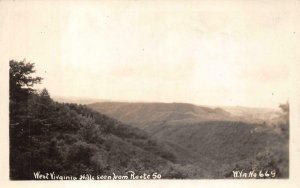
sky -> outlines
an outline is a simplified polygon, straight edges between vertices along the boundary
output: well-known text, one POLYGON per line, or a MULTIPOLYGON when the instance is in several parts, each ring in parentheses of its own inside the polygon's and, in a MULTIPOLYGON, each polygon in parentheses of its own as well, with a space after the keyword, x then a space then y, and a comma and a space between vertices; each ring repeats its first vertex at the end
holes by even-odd
POLYGON ((300 6, 298 1, 263 0, 257 1, 240 1, 236 0, 212 1, 202 1, 40 1, 28 1, 24 2, 8 1, 1 2, 1 21, 2 32, 10 59, 21 60, 25 59, 29 62, 35 63, 36 74, 44 78, 43 83, 38 88, 47 88, 51 96, 80 97, 115 100, 120 101, 166 102, 184 102, 202 105, 268 107, 277 108, 280 103, 285 103, 289 98, 290 78, 291 66, 300 60, 299 53, 299 14, 296 8, 300 6))

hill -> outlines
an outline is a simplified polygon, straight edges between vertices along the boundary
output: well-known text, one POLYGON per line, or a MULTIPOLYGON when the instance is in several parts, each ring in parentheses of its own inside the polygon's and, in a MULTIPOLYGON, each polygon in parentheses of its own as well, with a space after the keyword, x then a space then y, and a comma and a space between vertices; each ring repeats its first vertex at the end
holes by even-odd
POLYGON ((206 165, 209 170, 217 166, 218 170, 212 172, 215 177, 222 177, 229 173, 237 166, 243 166, 246 168, 272 168, 281 173, 281 177, 288 177, 288 131, 283 128, 288 126, 284 124, 282 129, 277 125, 279 117, 283 114, 278 111, 270 109, 262 109, 238 107, 227 107, 226 111, 220 108, 211 108, 182 103, 121 103, 105 102, 103 103, 95 103, 88 105, 91 108, 115 118, 125 123, 129 123, 146 131, 154 138, 170 144, 174 147, 184 148, 185 150, 178 150, 175 156, 189 156, 194 163, 203 164, 208 159, 206 165))
POLYGON ((68 103, 61 103, 53 101, 46 88, 41 91, 33 90, 33 85, 40 83, 43 78, 30 76, 34 71, 34 64, 23 61, 19 62, 11 59, 10 63, 9 120, 10 165, 10 180, 31 180, 36 178, 35 174, 38 173, 48 177, 49 173, 54 173, 60 177, 79 177, 86 174, 95 176, 100 175, 113 176, 113 174, 122 175, 127 175, 128 171, 132 171, 137 175, 159 173, 163 179, 170 178, 204 178, 210 176, 209 172, 205 172, 200 166, 195 166, 185 163, 188 155, 177 157, 175 151, 181 151, 182 148, 173 146, 156 140, 152 138, 144 131, 126 124, 90 109, 83 105, 68 103))
POLYGON ((214 108, 204 107, 186 103, 136 103, 114 102, 102 102, 98 103, 93 103, 88 105, 90 108, 126 123, 143 128, 150 126, 164 124, 172 125, 181 124, 200 122, 211 120, 228 120, 232 119, 229 113, 225 111, 220 108, 214 108))
MULTIPOLYGON (((11 118, 11 155, 11 179, 33 179, 33 172, 38 171, 45 173, 55 171, 56 174, 78 176, 86 173, 95 175, 104 174, 108 175, 114 173, 124 175, 129 171, 133 171, 137 174, 149 173, 150 174, 156 172, 162 174, 162 178, 178 178, 191 177, 185 169, 185 165, 176 155, 172 150, 173 147, 149 137, 147 133, 137 128, 125 124, 89 109, 82 105, 53 102, 45 90, 40 94, 31 94, 27 102, 17 104, 22 106, 22 112, 15 113, 11 118)), ((188 167, 195 171, 195 177, 206 177, 209 173, 199 170, 194 167, 188 167)))
POLYGON ((221 108, 233 115, 235 120, 252 123, 265 123, 270 125, 278 123, 278 119, 280 118, 281 114, 282 113, 278 110, 280 109, 264 108, 245 107, 237 106, 230 106, 232 107, 226 106, 227 107, 223 106, 221 108))
POLYGON ((263 108, 253 108, 236 106, 230 107, 214 107, 200 106, 187 103, 147 103, 113 102, 104 101, 106 102, 98 102, 87 104, 90 108, 126 123, 144 128, 150 125, 168 124, 172 125, 181 124, 188 124, 209 121, 240 121, 250 123, 257 123, 259 124, 264 123, 270 125, 277 123, 280 116, 280 111, 275 109, 263 108))
POLYGON ((80 104, 84 105, 98 102, 108 102, 111 100, 103 99, 88 98, 84 97, 68 97, 58 96, 54 96, 52 97, 54 101, 62 103, 73 103, 80 104))
MULTIPOLYGON (((34 173, 39 172, 43 174, 54 172, 62 176, 73 176, 78 177, 84 174, 95 175, 110 175, 114 174, 125 175, 129 171, 134 171, 136 175, 158 173, 164 178, 231 178, 234 170, 252 170, 275 171, 277 178, 288 178, 289 109, 288 104, 279 105, 283 112, 279 116, 276 125, 270 126, 266 123, 254 123, 250 121, 241 122, 239 118, 220 108, 212 108, 182 103, 99 103, 87 106, 68 103, 61 103, 53 101, 46 89, 39 91, 34 90, 32 86, 40 82, 42 78, 29 76, 34 73, 33 64, 10 60, 9 116, 10 160, 10 179, 15 180, 25 180, 34 179, 34 173)), ((242 116, 250 112, 246 110, 242 112, 242 116)))

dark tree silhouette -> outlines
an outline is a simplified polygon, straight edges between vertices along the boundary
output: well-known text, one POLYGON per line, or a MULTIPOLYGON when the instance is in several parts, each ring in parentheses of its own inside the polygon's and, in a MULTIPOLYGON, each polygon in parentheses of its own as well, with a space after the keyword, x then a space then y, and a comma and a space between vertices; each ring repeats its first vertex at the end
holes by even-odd
MULTIPOLYGON (((124 175, 129 170, 133 171, 138 175, 155 172, 160 173, 163 178, 198 178, 203 177, 207 170, 189 161, 182 161, 177 158, 177 154, 184 151, 176 145, 165 144, 161 141, 158 142, 142 130, 127 125, 82 105, 54 102, 46 88, 39 92, 34 89, 34 85, 40 83, 42 78, 33 76, 34 71, 34 64, 21 61, 10 60, 10 120, 9 124, 10 138, 10 179, 15 180, 25 180, 34 179, 33 173, 38 171, 43 174, 51 172, 64 176, 73 175, 78 177, 83 174, 97 175, 101 174, 108 175, 113 173, 124 175)), ((239 122, 231 131, 238 132, 240 140, 235 141, 233 136, 224 140, 239 148, 239 152, 234 152, 234 156, 243 157, 244 153, 249 154, 249 144, 245 143, 253 140, 253 144, 259 143, 262 147, 267 146, 264 141, 265 136, 274 138, 274 134, 255 132, 249 136, 250 124, 239 122)), ((221 132, 229 131, 231 123, 235 126, 236 122, 221 122, 206 122, 200 127, 208 127, 219 134, 219 138, 223 139, 221 132), (219 128, 211 128, 214 124, 219 128)), ((280 167, 280 159, 289 160, 282 157, 278 157, 274 159, 269 159, 269 151, 260 153, 262 167, 271 168, 280 167)), ((283 151, 273 151, 273 156, 284 155, 283 151)), ((283 114, 288 114, 288 107, 282 105, 283 114)), ((224 157, 229 156, 225 150, 222 154, 222 160, 224 163, 224 157)), ((231 170, 229 166, 223 172, 231 170)), ((256 148, 251 146, 251 151, 256 148)))
POLYGON ((21 61, 11 60, 10 59, 9 66, 10 64, 10 69, 9 73, 10 77, 10 100, 20 101, 21 100, 28 96, 28 94, 34 92, 32 88, 34 85, 40 83, 42 79, 41 77, 33 77, 32 74, 35 73, 34 67, 34 63, 27 63, 26 60, 21 61))
POLYGON ((167 159, 173 156, 168 151, 164 151, 160 145, 156 144, 151 144, 146 141, 149 139, 142 131, 120 123, 103 115, 89 109, 85 106, 74 104, 67 104, 55 102, 51 99, 49 92, 45 89, 39 92, 34 89, 34 85, 40 83, 42 78, 33 76, 34 71, 34 64, 21 61, 10 60, 10 121, 9 125, 10 137, 10 178, 13 180, 23 180, 34 179, 33 172, 39 171, 43 173, 55 172, 56 174, 65 175, 96 174, 102 173, 107 174, 112 174, 112 172, 125 173, 129 168, 139 174, 156 171, 159 172, 157 164, 160 164, 159 168, 163 170, 162 175, 169 174, 169 171, 175 174, 180 173, 171 168, 172 162, 167 159))

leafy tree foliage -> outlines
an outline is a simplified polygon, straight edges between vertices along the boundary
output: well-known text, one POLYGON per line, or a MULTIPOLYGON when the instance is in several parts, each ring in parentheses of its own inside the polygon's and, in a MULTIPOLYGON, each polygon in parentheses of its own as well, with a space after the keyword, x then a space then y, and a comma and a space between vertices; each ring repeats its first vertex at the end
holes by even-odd
POLYGON ((32 77, 31 73, 35 73, 34 67, 34 63, 28 63, 24 60, 19 62, 14 60, 10 60, 9 65, 10 63, 10 69, 9 73, 10 77, 10 100, 13 100, 20 101, 27 97, 28 97, 28 95, 34 91, 32 88, 34 85, 40 83, 42 79, 41 77, 32 77))
MULTIPOLYGON (((47 89, 36 91, 33 86, 40 83, 43 78, 31 76, 35 72, 33 63, 11 60, 10 65, 10 164, 10 177, 14 180, 26 180, 34 178, 33 172, 38 171, 42 173, 53 172, 57 174, 77 176, 88 173, 94 175, 124 174, 128 171, 134 171, 137 175, 145 173, 161 173, 163 178, 177 178, 222 177, 232 170, 232 165, 221 170, 216 166, 219 171, 212 175, 207 176, 207 169, 199 169, 196 163, 186 163, 178 159, 174 153, 178 154, 175 150, 183 151, 180 147, 174 147, 150 138, 144 131, 122 123, 81 105, 65 103, 60 103, 53 101, 47 89)), ((281 145, 268 145, 268 150, 259 150, 257 154, 256 148, 252 148, 254 161, 240 161, 236 164, 252 169, 259 166, 268 169, 286 169, 288 158, 286 150, 282 151, 286 146, 288 132, 283 130, 281 145)), ((225 145, 234 144, 232 153, 237 157, 244 158, 241 154, 249 153, 249 148, 243 148, 248 141, 250 146, 257 145, 258 137, 262 142, 264 135, 274 139, 274 134, 263 134, 252 132, 242 127, 249 127, 250 125, 240 122, 217 122, 219 129, 213 129, 212 133, 217 134, 216 138, 223 138, 221 132, 226 130, 234 123, 234 129, 228 129, 235 134, 242 134, 240 141, 234 142, 234 137, 221 139, 226 141, 225 145)), ((281 127, 287 127, 289 109, 287 104, 279 106, 283 111, 283 119, 287 120, 282 123, 281 127)), ((224 151, 221 156, 210 154, 216 159, 221 157, 223 161, 231 157, 222 145, 216 145, 216 149, 224 151)), ((196 157, 201 157, 212 149, 204 150, 209 144, 204 144, 202 150, 198 148, 196 157)), ((205 127, 210 130, 216 122, 205 122, 200 129, 205 131, 205 127)), ((210 135, 204 135, 202 141, 204 143, 210 135)), ((261 125, 255 128, 267 129, 261 125)), ((281 174, 289 174, 281 170, 281 174)), ((193 129, 198 126, 192 125, 193 129)), ((189 131, 193 131, 192 127, 189 131)))
POLYGON ((129 170, 131 170, 138 174, 142 174, 146 172, 162 172, 164 177, 171 177, 173 173, 179 178, 181 173, 177 167, 172 167, 175 160, 174 155, 163 148, 148 137, 146 133, 138 129, 121 123, 104 115, 98 113, 82 105, 55 102, 51 98, 49 93, 46 88, 39 92, 34 89, 34 85, 39 83, 43 78, 31 76, 35 72, 34 64, 23 61, 19 62, 11 59, 10 64, 10 175, 11 179, 34 179, 33 172, 38 171, 43 173, 50 172, 54 172, 61 175, 69 175, 78 176, 85 173, 94 174, 102 174, 111 175, 112 172, 124 174, 129 170))
POLYGON ((283 129, 288 129, 289 121, 289 104, 288 102, 284 104, 280 104, 279 107, 282 111, 282 122, 283 120, 282 124, 285 124, 285 128, 284 126, 283 129))

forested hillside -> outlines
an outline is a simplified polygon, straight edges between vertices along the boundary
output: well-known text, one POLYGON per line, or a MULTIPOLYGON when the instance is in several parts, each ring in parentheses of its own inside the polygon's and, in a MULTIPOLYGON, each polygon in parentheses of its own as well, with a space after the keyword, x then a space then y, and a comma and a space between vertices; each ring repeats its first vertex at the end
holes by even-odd
POLYGON ((53 100, 47 90, 38 91, 34 89, 35 84, 39 84, 43 78, 33 76, 35 64, 10 60, 10 96, 9 105, 10 156, 10 176, 12 180, 25 180, 34 179, 34 172, 49 173, 53 172, 65 176, 79 176, 83 174, 100 175, 110 175, 114 174, 125 175, 129 171, 133 171, 137 174, 143 174, 160 173, 163 179, 176 178, 231 178, 233 169, 277 170, 276 178, 288 178, 289 125, 288 118, 289 112, 288 105, 280 105, 283 111, 278 118, 277 124, 272 126, 262 123, 261 124, 238 121, 232 118, 231 114, 220 108, 211 108, 179 103, 166 104, 156 103, 152 104, 104 103, 98 103, 87 106, 70 103, 60 103, 53 100))
POLYGON ((96 103, 92 103, 87 106, 97 111, 105 114, 111 117, 113 117, 123 122, 131 124, 141 128, 151 127, 157 125, 178 125, 194 123, 206 121, 217 120, 228 120, 232 119, 229 113, 225 111, 220 108, 213 108, 198 106, 192 104, 184 103, 143 103, 109 102, 100 102, 96 103))
POLYGON ((289 145, 288 104, 284 104, 280 106, 283 111, 268 109, 238 107, 226 107, 231 113, 219 108, 212 108, 180 103, 131 103, 109 102, 100 102, 87 105, 91 108, 115 118, 123 122, 132 124, 137 127, 141 128, 154 138, 168 144, 174 151, 177 157, 184 161, 206 167, 215 177, 219 177, 229 176, 233 169, 276 169, 278 177, 288 177, 289 145), (184 148, 184 150, 177 150, 173 148, 184 148))
MULTIPOLYGON (((133 171, 138 174, 157 172, 161 174, 163 178, 183 178, 189 175, 182 170, 182 165, 177 164, 176 158, 174 154, 165 149, 164 144, 159 143, 152 139, 143 131, 125 124, 89 109, 82 105, 71 104, 54 102, 46 89, 39 92, 33 89, 34 84, 38 84, 42 79, 39 77, 32 77, 31 74, 34 73, 34 64, 11 60, 10 63, 10 170, 10 176, 12 180, 30 179, 34 179, 33 172, 40 171, 41 173, 54 172, 61 175, 69 175, 76 176, 87 173, 92 174, 100 174, 110 175, 114 173, 122 175, 126 175, 127 170, 133 171)), ((197 173, 198 176, 205 177, 205 175, 197 173)))
POLYGON ((150 126, 163 124, 174 125, 190 124, 208 121, 240 121, 253 124, 254 123, 261 123, 272 124, 277 123, 280 116, 280 111, 275 109, 238 107, 212 107, 200 106, 187 103, 144 103, 138 102, 134 103, 126 102, 111 102, 105 101, 103 102, 99 101, 93 103, 87 104, 90 108, 126 123, 143 128, 150 126))

